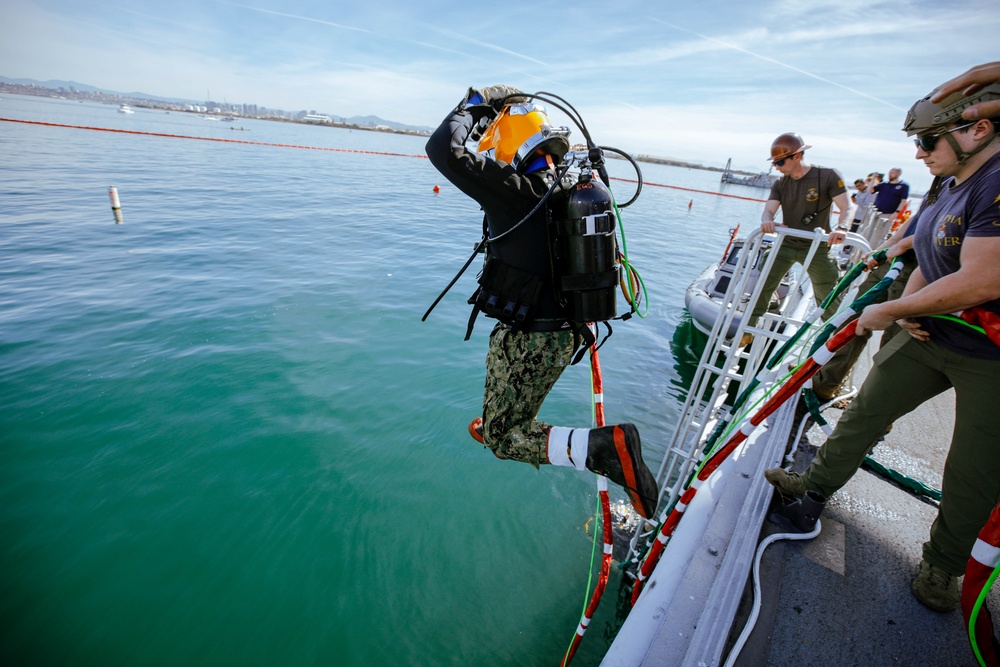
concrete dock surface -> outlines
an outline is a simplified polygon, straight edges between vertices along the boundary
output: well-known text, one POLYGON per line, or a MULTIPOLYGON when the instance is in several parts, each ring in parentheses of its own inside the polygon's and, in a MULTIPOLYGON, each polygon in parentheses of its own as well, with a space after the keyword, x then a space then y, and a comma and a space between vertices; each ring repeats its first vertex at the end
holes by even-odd
MULTIPOLYGON (((774 543, 763 556, 761 567, 762 611, 755 629, 736 664, 742 666, 844 666, 905 665, 909 667, 968 667, 976 664, 960 608, 944 614, 926 608, 914 598, 909 588, 921 562, 921 550, 937 511, 934 504, 863 468, 825 505, 820 536, 810 541, 774 543)), ((882 464, 939 490, 954 420, 954 390, 948 390, 896 423, 885 439, 873 449, 872 456, 882 464)), ((802 471, 826 436, 813 424, 802 437, 794 468, 802 471)), ((873 339, 855 372, 854 384, 859 385, 878 343, 873 339)), ((995 586, 987 601, 995 619, 1000 618, 1000 586, 995 586)), ((829 407, 823 414, 832 425, 842 412, 829 407)), ((776 528, 766 521, 763 533, 776 532, 776 528)), ((744 607, 749 608, 749 595, 744 595, 744 607)))

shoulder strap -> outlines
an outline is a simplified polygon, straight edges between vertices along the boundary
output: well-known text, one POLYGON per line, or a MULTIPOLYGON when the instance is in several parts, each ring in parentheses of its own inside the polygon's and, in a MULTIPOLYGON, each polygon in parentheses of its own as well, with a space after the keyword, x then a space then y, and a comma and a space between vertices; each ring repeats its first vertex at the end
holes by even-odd
MULTIPOLYGON (((438 296, 424 314, 420 321, 425 321, 431 312, 445 295, 450 290, 471 264, 473 260, 481 251, 485 246, 487 241, 487 235, 485 232, 482 238, 475 247, 472 254, 455 276, 438 296)), ((484 230, 486 227, 486 218, 484 214, 484 230)))
MULTIPOLYGON (((570 365, 574 365, 580 362, 587 351, 590 347, 595 345, 597 339, 594 330, 593 332, 588 324, 578 325, 574 328, 574 338, 575 350, 573 359, 570 365), (578 344, 577 339, 582 339, 578 344), (578 349, 575 348, 579 345, 578 349)), ((597 344, 595 349, 599 350, 611 335, 613 331, 609 322, 605 321, 604 323, 608 331, 604 338, 597 344)))
POLYGON ((470 339, 477 317, 480 312, 480 308, 478 304, 474 303, 467 326, 466 334, 464 340, 467 341, 470 339))

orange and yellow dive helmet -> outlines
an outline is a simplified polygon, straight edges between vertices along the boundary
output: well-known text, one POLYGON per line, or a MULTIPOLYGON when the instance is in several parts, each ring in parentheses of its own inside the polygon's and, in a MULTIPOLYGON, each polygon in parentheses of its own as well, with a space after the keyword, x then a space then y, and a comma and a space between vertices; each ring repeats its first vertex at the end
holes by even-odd
POLYGON ((486 129, 478 145, 478 152, 488 152, 495 159, 510 165, 523 172, 533 165, 535 156, 550 155, 557 164, 570 149, 569 137, 570 131, 567 127, 552 127, 543 106, 529 102, 507 105, 486 129))

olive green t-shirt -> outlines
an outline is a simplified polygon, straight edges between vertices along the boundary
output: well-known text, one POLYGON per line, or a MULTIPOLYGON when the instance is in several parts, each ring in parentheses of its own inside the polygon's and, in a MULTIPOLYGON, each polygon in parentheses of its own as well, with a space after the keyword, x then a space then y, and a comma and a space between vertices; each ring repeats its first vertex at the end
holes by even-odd
POLYGON ((770 192, 769 199, 779 201, 782 218, 782 224, 795 229, 810 231, 818 227, 831 231, 830 221, 833 198, 846 191, 842 176, 834 169, 812 165, 803 177, 797 180, 785 175, 774 183, 770 192), (812 220, 806 220, 807 216, 812 216, 812 220))

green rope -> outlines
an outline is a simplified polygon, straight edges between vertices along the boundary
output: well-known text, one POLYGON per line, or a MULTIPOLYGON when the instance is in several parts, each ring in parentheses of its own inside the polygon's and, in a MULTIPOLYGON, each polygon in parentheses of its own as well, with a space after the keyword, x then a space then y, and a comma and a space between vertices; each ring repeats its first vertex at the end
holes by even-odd
POLYGON ((618 223, 618 227, 620 231, 622 243, 623 266, 626 273, 626 283, 628 290, 628 294, 636 314, 641 318, 645 318, 649 310, 648 290, 646 288, 645 284, 637 270, 631 264, 628 258, 627 244, 624 227, 619 207, 612 192, 612 203, 618 223), (640 289, 640 295, 633 291, 631 279, 632 274, 639 281, 640 289), (644 301, 644 311, 640 312, 636 306, 638 305, 637 296, 640 296, 639 301, 644 301))
MULTIPOLYGON (((583 605, 580 615, 581 619, 586 614, 586 610, 589 602, 591 585, 593 577, 594 565, 596 559, 598 536, 598 529, 597 531, 598 517, 602 516, 600 494, 598 494, 594 520, 594 534, 592 542, 592 551, 587 584, 585 590, 583 605)), ((574 630, 574 634, 564 654, 562 664, 565 665, 576 636, 576 630, 574 630)))
POLYGON ((961 324, 982 334, 987 335, 985 330, 982 326, 975 325, 960 318, 950 315, 931 315, 931 317, 947 320, 961 324))
POLYGON ((818 397, 815 392, 811 390, 803 391, 802 396, 808 410, 813 419, 820 427, 828 425, 828 421, 822 416, 818 397))
POLYGON ((982 667, 988 667, 981 655, 975 635, 974 627, 980 611, 1000 572, 1000 563, 997 564, 991 575, 987 580, 976 601, 970 614, 968 630, 970 642, 977 660, 982 667))
POLYGON ((894 481, 919 495, 923 495, 935 501, 940 502, 942 495, 941 491, 903 474, 893 469, 887 467, 877 461, 870 456, 866 456, 863 462, 864 466, 888 479, 894 481))

